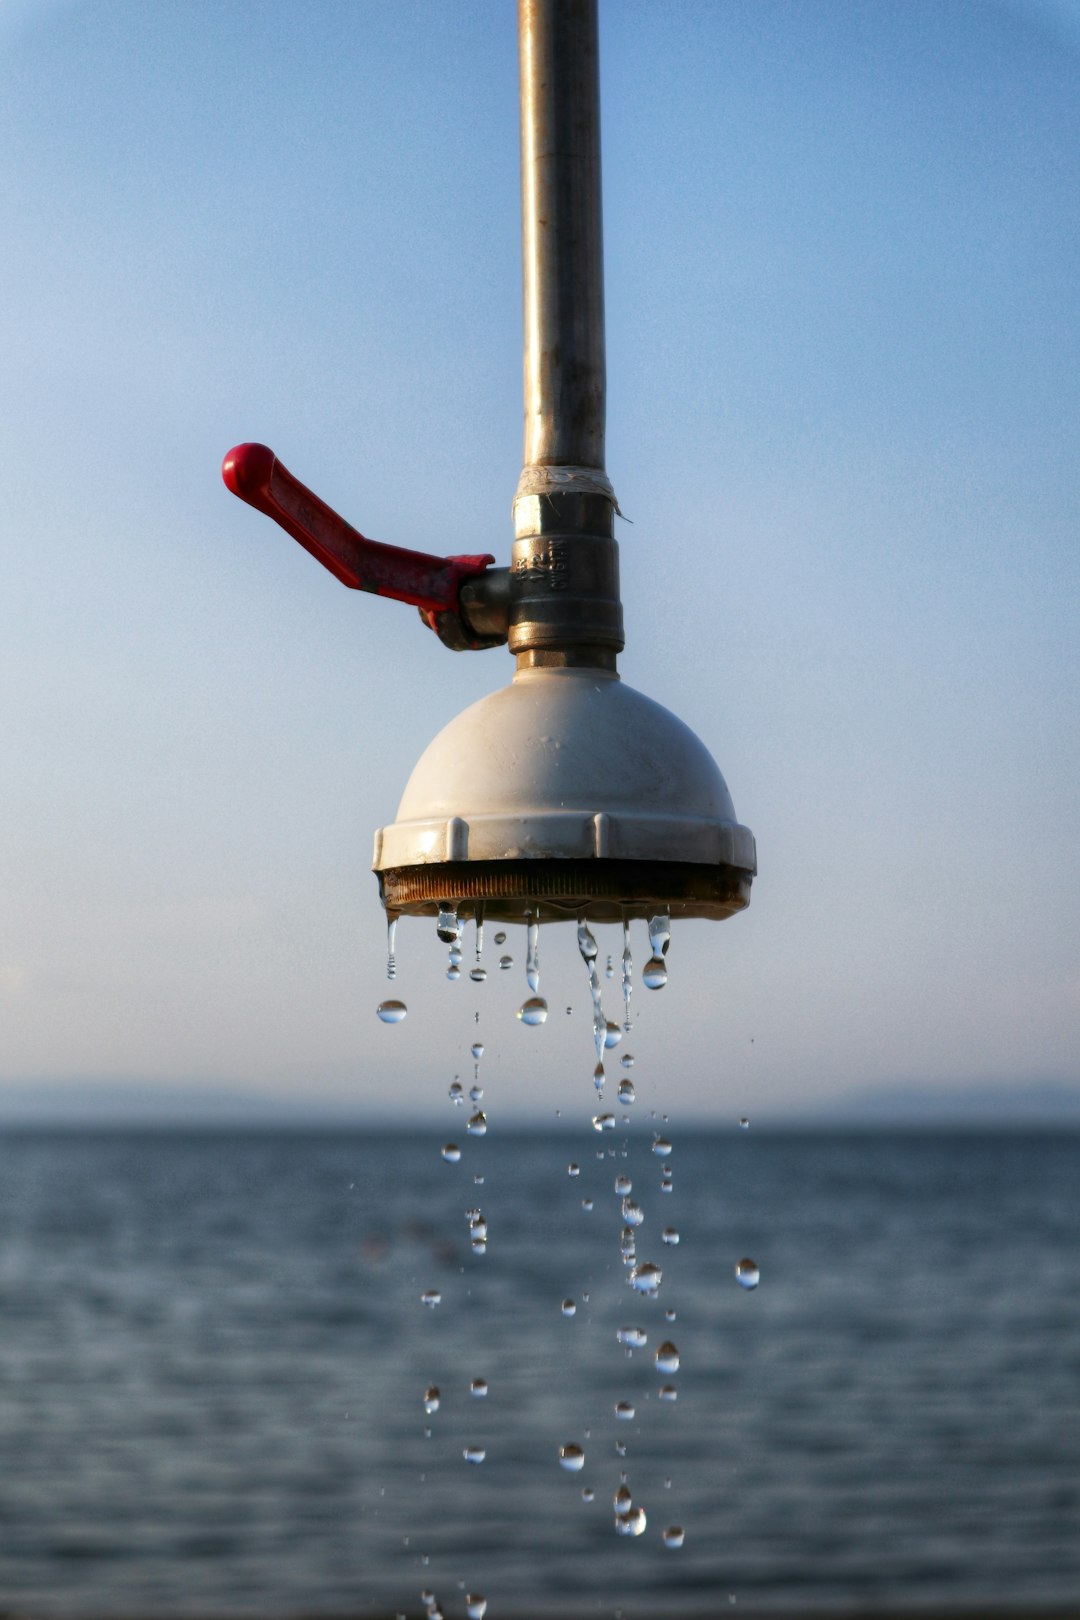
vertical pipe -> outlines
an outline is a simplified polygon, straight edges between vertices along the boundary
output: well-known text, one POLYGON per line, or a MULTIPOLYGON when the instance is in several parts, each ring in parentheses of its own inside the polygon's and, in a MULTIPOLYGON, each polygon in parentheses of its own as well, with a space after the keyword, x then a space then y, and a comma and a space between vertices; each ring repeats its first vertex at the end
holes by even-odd
POLYGON ((524 315, 524 466, 564 466, 604 470, 605 374, 597 0, 519 0, 522 223, 524 315))
POLYGON ((515 540, 510 580, 509 645, 521 664, 582 665, 613 670, 624 640, 613 527, 615 496, 605 470, 605 358, 597 0, 518 0, 520 83, 524 355, 524 463, 514 507, 515 540))

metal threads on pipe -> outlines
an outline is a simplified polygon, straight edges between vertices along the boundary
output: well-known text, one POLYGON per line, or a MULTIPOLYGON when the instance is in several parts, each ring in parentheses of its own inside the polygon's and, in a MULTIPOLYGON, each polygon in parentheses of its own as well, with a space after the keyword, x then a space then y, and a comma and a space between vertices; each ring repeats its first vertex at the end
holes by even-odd
POLYGON ((624 643, 616 545, 613 538, 614 495, 604 469, 606 411, 597 0, 519 0, 524 350, 524 468, 514 506, 515 536, 510 584, 509 646, 520 666, 615 668, 615 656, 624 643))

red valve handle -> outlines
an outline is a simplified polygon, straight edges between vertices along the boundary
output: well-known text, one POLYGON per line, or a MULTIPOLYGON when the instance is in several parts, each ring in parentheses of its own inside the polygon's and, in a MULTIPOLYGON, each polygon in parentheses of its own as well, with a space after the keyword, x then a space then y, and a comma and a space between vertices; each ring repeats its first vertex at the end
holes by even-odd
POLYGON ((222 478, 232 493, 273 519, 345 585, 416 605, 434 629, 434 615, 459 612, 460 587, 495 561, 492 555, 438 557, 367 539, 289 473, 268 447, 253 442, 230 449, 222 464, 222 478))

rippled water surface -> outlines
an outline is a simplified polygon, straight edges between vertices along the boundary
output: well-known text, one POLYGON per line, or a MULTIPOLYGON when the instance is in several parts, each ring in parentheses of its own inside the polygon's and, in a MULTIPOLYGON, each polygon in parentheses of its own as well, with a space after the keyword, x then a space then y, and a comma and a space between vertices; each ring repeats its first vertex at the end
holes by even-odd
POLYGON ((702 1615, 738 1601, 736 1612, 1069 1602, 1080 1590, 1080 1142, 1075 1136, 786 1136, 734 1128, 721 1136, 677 1132, 670 1160, 611 1136, 486 1136, 447 1164, 438 1137, 8 1134, 0 1144, 0 1607, 42 1617, 422 1614, 421 1589, 434 1590, 448 1619, 465 1614, 466 1592, 487 1594, 489 1620, 531 1614, 702 1615), (663 1266, 656 1298, 629 1290, 618 1246, 625 1213, 613 1182, 632 1177, 638 1259, 663 1266), (642 1535, 614 1535, 611 1502, 624 1471, 648 1522, 642 1535), (664 1340, 678 1343, 678 1372, 661 1377, 653 1357, 664 1340), (467 1207, 482 1206, 487 1249, 477 1253, 467 1207), (741 1289, 734 1267, 752 1256, 761 1285, 741 1289), (648 1336, 630 1356, 615 1335, 628 1325, 648 1336), (585 1450, 581 1470, 558 1465, 564 1445, 585 1450), (663 1168, 674 1166, 673 1193, 659 1197, 663 1168))

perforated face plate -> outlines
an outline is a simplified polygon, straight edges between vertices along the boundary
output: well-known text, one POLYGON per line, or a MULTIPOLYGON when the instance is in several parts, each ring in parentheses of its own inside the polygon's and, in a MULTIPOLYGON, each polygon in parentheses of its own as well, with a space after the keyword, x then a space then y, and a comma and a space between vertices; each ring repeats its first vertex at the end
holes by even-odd
POLYGON ((732 866, 674 862, 601 860, 584 861, 556 860, 511 860, 433 863, 388 869, 379 874, 381 901, 388 912, 411 915, 436 915, 441 905, 454 903, 461 917, 473 916, 477 903, 482 901, 486 920, 522 922, 527 910, 539 906, 541 921, 554 921, 587 912, 593 921, 647 918, 662 910, 674 917, 726 918, 748 907, 752 873, 732 866))

